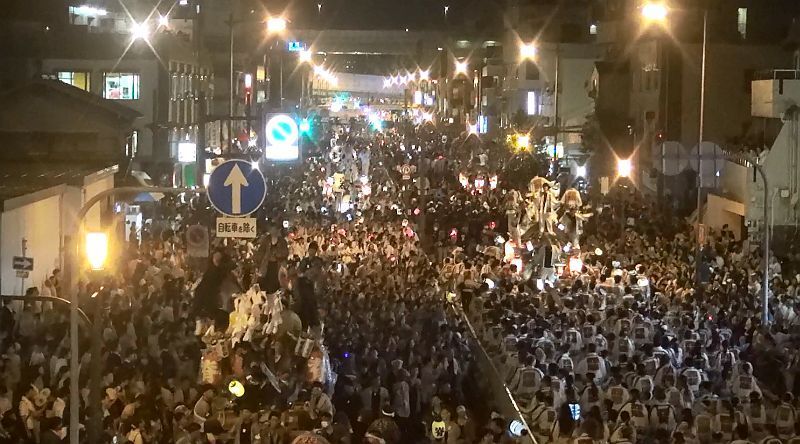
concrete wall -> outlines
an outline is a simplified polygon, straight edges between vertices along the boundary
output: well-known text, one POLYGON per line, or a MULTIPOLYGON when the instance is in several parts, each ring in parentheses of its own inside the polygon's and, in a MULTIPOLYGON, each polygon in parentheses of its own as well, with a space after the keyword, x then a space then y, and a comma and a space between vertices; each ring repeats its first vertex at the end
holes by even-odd
POLYGON ((749 182, 752 182, 752 169, 731 161, 726 161, 722 169, 723 172, 719 179, 719 190, 722 195, 736 201, 744 203, 748 202, 749 196, 749 182))
MULTIPOLYGON (((82 205, 99 193, 108 189, 114 188, 114 174, 94 180, 87 178, 82 191, 82 205)), ((86 230, 99 230, 103 228, 104 217, 108 214, 110 202, 109 199, 105 199, 93 206, 84 219, 86 230)))
MULTIPOLYGON (((774 79, 770 80, 757 80, 752 82, 751 101, 751 112, 753 116, 772 118, 781 118, 783 113, 791 106, 800 104, 800 79, 774 79)), ((791 74, 798 75, 796 71, 791 74)))
MULTIPOLYGON (((34 269, 24 283, 25 287, 40 286, 53 269, 61 266, 61 252, 62 218, 61 206, 63 202, 61 192, 3 212, 0 217, 0 292, 9 295, 24 295, 23 281, 17 277, 12 267, 13 256, 22 256, 21 243, 23 238, 27 240, 27 257, 34 258, 34 269)), ((6 206, 13 202, 5 201, 6 206)), ((66 187, 57 187, 62 191, 66 187)))
MULTIPOLYGON (((65 251, 65 236, 75 237, 77 226, 77 215, 85 201, 100 192, 114 187, 114 178, 112 169, 104 173, 87 176, 83 187, 74 187, 62 185, 4 201, 5 210, 0 215, 0 291, 4 294, 25 294, 21 279, 17 278, 12 266, 13 256, 22 256, 21 239, 27 239, 27 257, 34 257, 34 269, 24 287, 40 286, 45 278, 56 268, 63 268, 65 251)), ((101 215, 105 215, 110 209, 107 200, 97 203, 85 218, 86 230, 98 230, 103 228, 101 215)))
MULTIPOLYGON (((791 202, 796 199, 800 199, 800 147, 797 142, 800 135, 800 118, 795 115, 790 120, 786 121, 773 145, 764 158, 764 166, 769 182, 769 190, 772 207, 771 211, 774 225, 795 225, 800 223, 800 212, 797 205, 791 202)), ((757 204, 752 218, 761 219, 760 213, 763 203, 763 186, 760 178, 755 184, 749 182, 754 199, 757 204)))
POLYGON ((103 97, 104 79, 103 75, 105 72, 136 73, 140 74, 140 94, 138 100, 119 100, 118 103, 129 107, 141 113, 143 117, 136 121, 134 129, 138 131, 138 155, 144 157, 150 157, 154 155, 153 144, 153 131, 147 126, 155 121, 156 117, 154 113, 157 97, 159 74, 158 62, 151 60, 102 60, 80 59, 47 59, 42 61, 42 72, 54 74, 59 71, 86 71, 91 72, 90 84, 91 92, 103 97))
POLYGON ((709 194, 707 198, 707 205, 703 223, 717 231, 722 229, 725 224, 734 234, 737 239, 741 239, 743 222, 745 211, 745 205, 741 202, 737 202, 718 195, 709 194))

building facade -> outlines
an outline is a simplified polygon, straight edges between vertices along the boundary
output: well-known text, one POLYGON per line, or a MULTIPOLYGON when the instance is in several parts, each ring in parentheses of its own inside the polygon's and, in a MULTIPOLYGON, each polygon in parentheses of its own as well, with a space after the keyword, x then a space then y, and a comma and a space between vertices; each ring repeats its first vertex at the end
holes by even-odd
MULTIPOLYGON (((798 11, 799 4, 781 0, 720 2, 706 12, 696 3, 675 0, 667 3, 670 9, 665 20, 657 22, 647 21, 642 15, 643 0, 605 0, 597 3, 595 8, 597 42, 604 58, 596 67, 590 88, 594 100, 599 131, 610 143, 604 146, 599 143, 594 149, 604 151, 613 148, 618 155, 625 157, 635 155, 638 181, 642 189, 669 196, 676 207, 692 208, 698 165, 690 160, 699 143, 701 82, 702 78, 704 15, 707 21, 706 67, 704 87, 705 107, 702 155, 705 165, 724 162, 722 152, 758 135, 760 121, 750 114, 750 84, 755 73, 764 69, 791 66, 792 55, 782 45, 791 24, 792 11, 798 11)), ((707 188, 717 185, 719 171, 711 169, 702 173, 702 187, 707 188)))

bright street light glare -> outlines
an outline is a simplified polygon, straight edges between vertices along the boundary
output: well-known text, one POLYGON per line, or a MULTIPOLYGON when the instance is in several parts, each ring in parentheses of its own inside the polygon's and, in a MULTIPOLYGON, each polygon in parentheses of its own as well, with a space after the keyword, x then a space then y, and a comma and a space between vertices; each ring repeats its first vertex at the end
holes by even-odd
POLYGON ((517 136, 516 141, 517 148, 520 150, 527 150, 528 148, 530 143, 530 139, 529 135, 525 134, 521 134, 517 136))
POLYGON ((286 20, 280 17, 272 17, 267 20, 267 31, 270 33, 281 33, 285 31, 287 27, 287 23, 286 20))
POLYGON ((581 165, 576 167, 576 177, 586 178, 587 171, 587 167, 585 165, 581 165))
POLYGON ((632 163, 630 159, 618 159, 617 164, 617 173, 619 177, 630 177, 632 173, 632 163))
POLYGON ((429 74, 430 74, 428 70, 421 70, 419 74, 420 78, 420 80, 429 80, 429 74))
POLYGON ((159 27, 168 27, 169 25, 169 17, 167 16, 159 16, 159 27))
POLYGON ((535 59, 538 53, 538 49, 536 45, 532 43, 528 44, 522 44, 520 48, 520 58, 524 60, 528 60, 535 59))
POLYGON ((668 9, 664 3, 658 2, 649 2, 642 6, 642 14, 643 18, 649 21, 665 21, 668 14, 668 9))
POLYGON ((458 76, 458 74, 462 74, 466 75, 468 70, 468 63, 465 61, 456 61, 455 66, 455 72, 458 76))
POLYGON ((303 50, 299 52, 298 57, 299 61, 302 63, 308 63, 312 61, 312 54, 310 50, 303 50))
POLYGON ((91 232, 86 234, 85 243, 85 248, 86 256, 92 270, 103 270, 104 268, 108 253, 108 237, 106 233, 98 232, 91 232))
POLYGON ((149 28, 147 24, 143 22, 141 23, 133 22, 130 29, 131 35, 133 40, 137 40, 139 39, 143 40, 147 40, 149 36, 149 28))

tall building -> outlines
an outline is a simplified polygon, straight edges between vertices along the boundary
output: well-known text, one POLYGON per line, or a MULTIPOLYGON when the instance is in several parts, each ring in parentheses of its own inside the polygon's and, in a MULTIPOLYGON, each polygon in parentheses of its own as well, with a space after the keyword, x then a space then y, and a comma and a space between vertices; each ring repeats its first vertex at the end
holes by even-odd
POLYGON ((79 3, 38 0, 44 12, 41 17, 30 17, 21 12, 7 19, 0 36, 11 45, 12 51, 6 55, 9 66, 24 67, 16 70, 1 69, 6 85, 32 77, 52 78, 118 103, 140 113, 127 153, 132 162, 130 168, 147 170, 163 184, 195 184, 197 152, 196 147, 201 138, 200 129, 213 95, 213 72, 196 40, 198 9, 179 0, 173 6, 147 0, 93 2, 91 6, 79 3))
MULTIPOLYGON (((604 57, 597 65, 588 89, 595 100, 595 132, 603 136, 593 138, 596 150, 603 151, 611 147, 621 156, 636 155, 640 188, 674 196, 674 202, 685 202, 684 207, 691 207, 696 171, 691 159, 699 140, 704 10, 701 3, 685 0, 673 0, 660 3, 668 7, 665 18, 647 19, 643 13, 648 2, 641 0, 603 0, 595 2, 593 10, 598 43, 604 57)), ((800 10, 800 3, 788 0, 739 0, 708 2, 705 87, 704 150, 711 166, 720 155, 711 144, 724 148, 736 146, 743 140, 756 138, 761 129, 750 113, 750 83, 755 72, 764 69, 791 66, 791 54, 781 45, 794 18, 800 10)), ((702 174, 703 187, 713 186, 719 173, 712 168, 702 174)))

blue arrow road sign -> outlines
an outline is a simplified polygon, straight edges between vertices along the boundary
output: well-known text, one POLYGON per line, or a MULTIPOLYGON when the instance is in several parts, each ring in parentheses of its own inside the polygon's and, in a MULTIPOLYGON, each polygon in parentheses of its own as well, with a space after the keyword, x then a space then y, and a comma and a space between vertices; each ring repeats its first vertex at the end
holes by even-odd
POLYGON ((263 202, 266 194, 266 185, 265 180, 261 172, 252 166, 251 162, 242 160, 229 160, 216 167, 210 175, 207 192, 210 203, 221 213, 228 216, 234 217, 247 215, 257 210, 263 202))

